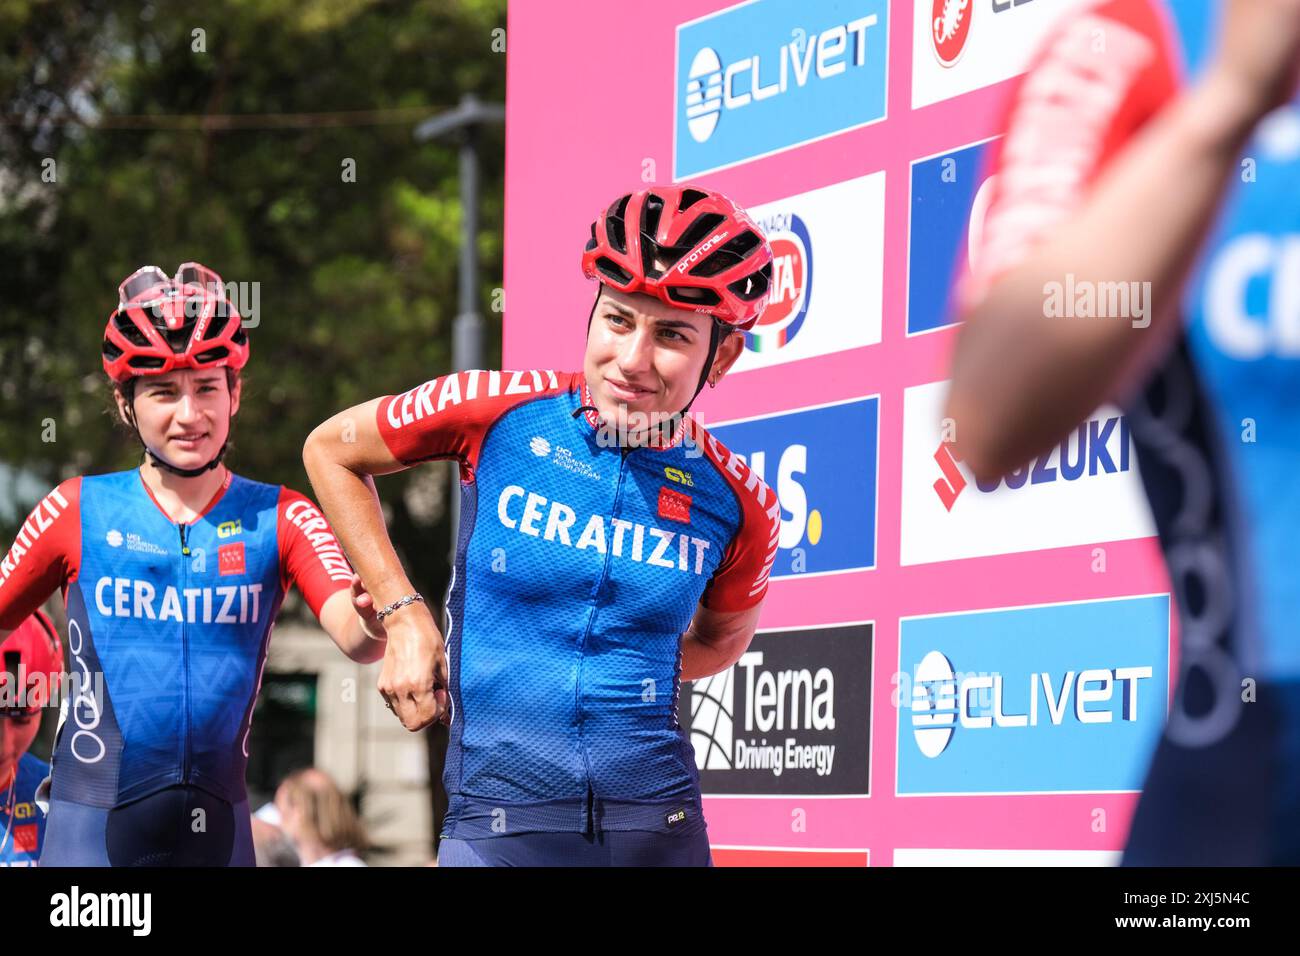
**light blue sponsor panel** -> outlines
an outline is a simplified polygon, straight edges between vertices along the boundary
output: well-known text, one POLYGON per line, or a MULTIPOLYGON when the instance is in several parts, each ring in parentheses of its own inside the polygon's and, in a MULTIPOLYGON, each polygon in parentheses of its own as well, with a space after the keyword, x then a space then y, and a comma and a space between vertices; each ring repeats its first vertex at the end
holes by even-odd
POLYGON ((1166 717, 1169 686, 1170 598, 1165 595, 944 615, 900 620, 900 655, 897 790, 898 794, 954 794, 1130 791, 1140 789, 1149 757, 1166 717))
POLYGON ((674 174, 679 179, 743 162, 885 118, 889 5, 885 0, 819 0, 815 4, 790 0, 757 0, 678 27, 674 100, 675 131, 674 174))

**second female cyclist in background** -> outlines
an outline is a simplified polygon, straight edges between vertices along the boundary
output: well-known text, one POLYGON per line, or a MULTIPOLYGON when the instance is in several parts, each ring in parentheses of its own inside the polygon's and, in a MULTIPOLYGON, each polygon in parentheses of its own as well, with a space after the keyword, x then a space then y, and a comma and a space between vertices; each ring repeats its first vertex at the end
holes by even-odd
POLYGON ((273 623, 290 583, 298 586, 323 627, 350 658, 366 663, 384 653, 373 613, 322 514, 299 492, 238 477, 222 463, 241 396, 240 372, 249 357, 249 340, 217 274, 195 263, 186 263, 173 278, 150 266, 124 280, 103 338, 102 365, 113 384, 118 412, 145 448, 142 466, 128 471, 66 479, 38 503, 0 567, 0 640, 59 588, 67 605, 71 681, 53 755, 50 806, 41 865, 254 865, 244 776, 251 718, 273 623))

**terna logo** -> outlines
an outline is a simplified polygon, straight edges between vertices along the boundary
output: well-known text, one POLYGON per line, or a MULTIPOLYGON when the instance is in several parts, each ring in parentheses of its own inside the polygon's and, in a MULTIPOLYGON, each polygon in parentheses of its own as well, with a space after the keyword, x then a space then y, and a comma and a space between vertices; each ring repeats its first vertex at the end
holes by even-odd
POLYGON ((703 791, 717 794, 869 794, 869 763, 871 717, 872 623, 847 624, 757 633, 749 649, 727 670, 694 683, 690 691, 690 733, 703 791))
POLYGON ((973 14, 971 7, 971 0, 933 0, 932 6, 933 20, 932 29, 933 47, 941 65, 951 67, 956 64, 964 50, 973 14))
POLYGON ((734 736, 734 692, 735 666, 724 671, 693 683, 691 695, 692 717, 691 736, 698 770, 733 770, 732 756, 734 736))
POLYGON ((806 320, 811 301, 813 262, 811 241, 808 228, 802 219, 794 213, 777 213, 763 218, 757 223, 768 238, 774 254, 771 284, 768 305, 753 329, 744 335, 746 349, 753 352, 763 352, 777 350, 788 344, 798 333, 806 320))

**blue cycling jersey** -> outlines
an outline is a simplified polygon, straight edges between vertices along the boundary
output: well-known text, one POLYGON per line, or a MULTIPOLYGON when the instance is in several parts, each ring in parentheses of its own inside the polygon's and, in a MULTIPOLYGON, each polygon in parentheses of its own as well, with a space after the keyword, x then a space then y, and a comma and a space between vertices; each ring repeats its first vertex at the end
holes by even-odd
POLYGON ((71 663, 53 756, 51 811, 44 857, 63 865, 182 860, 225 864, 248 848, 206 847, 198 853, 153 845, 190 832, 183 821, 155 832, 160 813, 122 810, 129 805, 176 788, 184 789, 149 806, 175 802, 179 822, 186 806, 200 807, 214 819, 208 835, 244 833, 248 822, 230 818, 233 806, 246 818, 244 775, 250 724, 272 626, 290 582, 297 583, 315 613, 335 591, 347 587, 352 573, 322 515, 308 499, 283 487, 255 482, 230 474, 208 507, 191 523, 175 524, 152 497, 138 470, 65 481, 37 505, 0 567, 0 628, 25 618, 56 587, 63 586, 68 613, 67 647, 71 663))
POLYGON ((378 425, 395 458, 406 463, 449 457, 460 462, 462 499, 460 536, 447 605, 446 635, 453 717, 444 780, 450 798, 443 835, 463 839, 541 831, 645 830, 688 832, 703 826, 698 779, 690 738, 678 718, 681 639, 698 607, 737 612, 762 602, 775 550, 780 511, 774 495, 753 472, 688 417, 673 443, 631 449, 618 446, 596 416, 580 374, 472 371, 446 376, 380 403, 378 425))
POLYGON ((27 752, 19 759, 15 779, 9 788, 0 790, 0 867, 34 866, 39 859, 45 831, 45 815, 36 802, 36 790, 49 774, 50 765, 27 752))

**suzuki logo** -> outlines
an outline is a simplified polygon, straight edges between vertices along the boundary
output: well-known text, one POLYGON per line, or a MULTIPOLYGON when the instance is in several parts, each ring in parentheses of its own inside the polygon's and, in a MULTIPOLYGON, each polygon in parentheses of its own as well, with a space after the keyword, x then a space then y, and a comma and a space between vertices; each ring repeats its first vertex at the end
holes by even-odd
POLYGON ((949 450, 946 442, 942 442, 934 454, 934 460, 938 463, 944 477, 935 481, 933 487, 947 510, 951 511, 956 500, 966 486, 967 482, 957 467, 955 458, 949 450))

